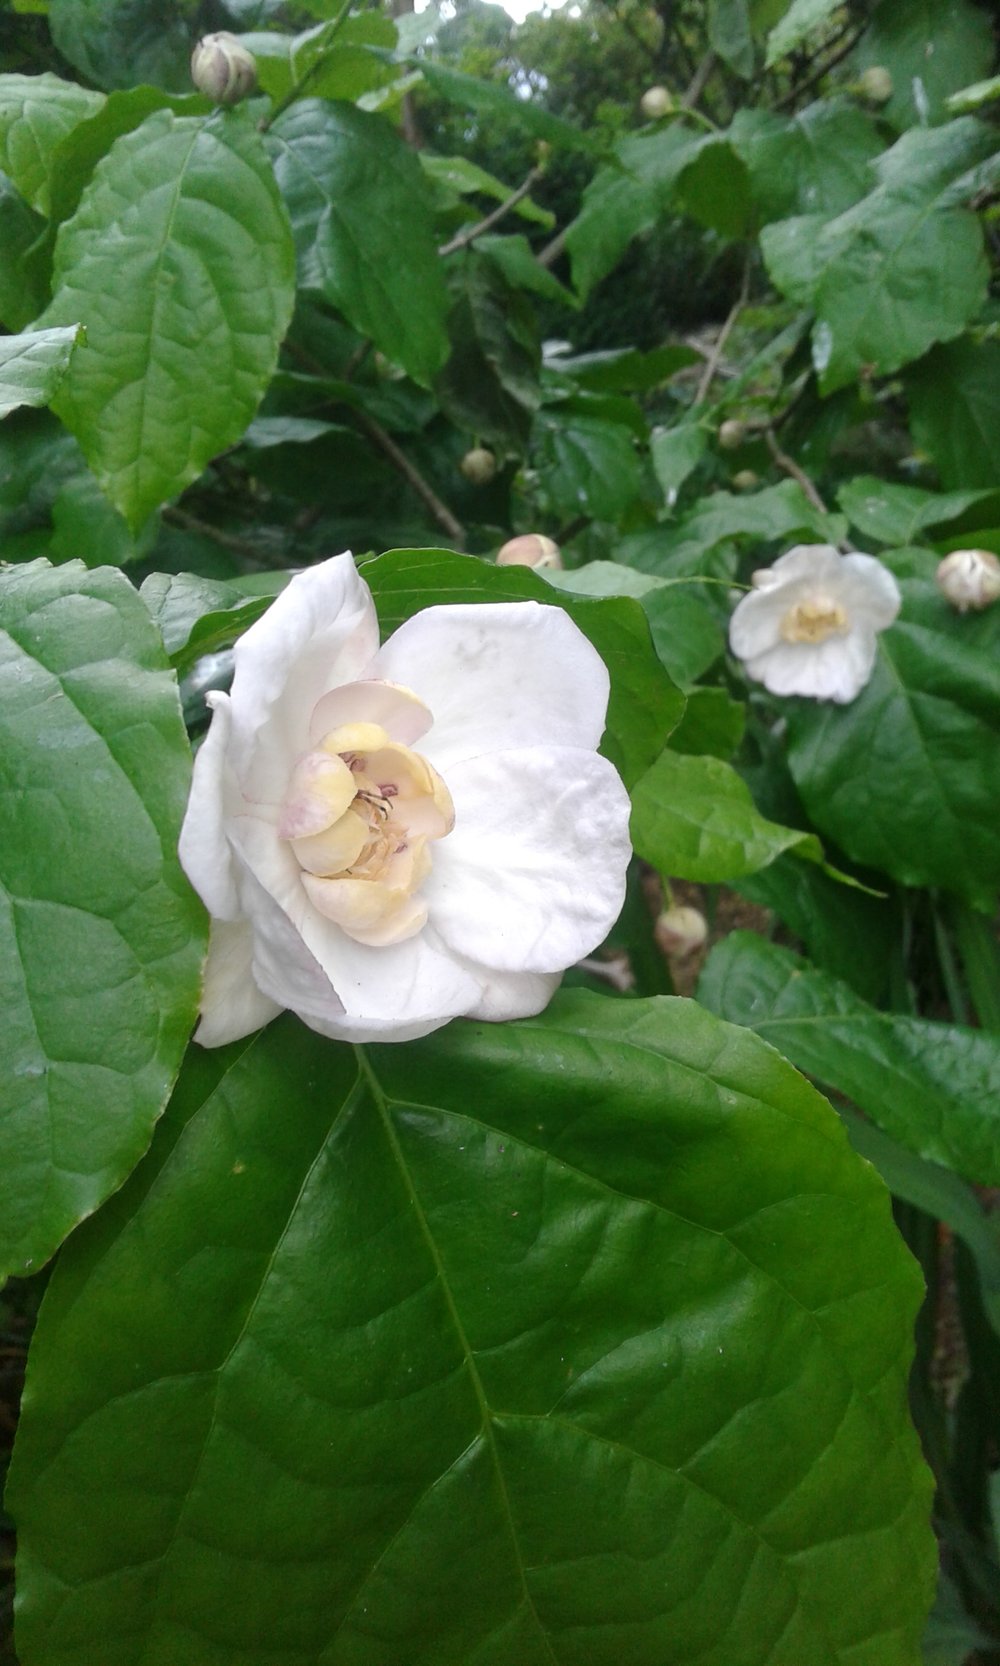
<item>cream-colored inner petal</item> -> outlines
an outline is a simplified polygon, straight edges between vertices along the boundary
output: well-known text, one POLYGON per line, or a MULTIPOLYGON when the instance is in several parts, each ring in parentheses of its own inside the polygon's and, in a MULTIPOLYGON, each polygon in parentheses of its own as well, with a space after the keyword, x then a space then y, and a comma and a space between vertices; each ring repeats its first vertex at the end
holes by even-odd
POLYGON ((381 724, 360 721, 343 724, 323 736, 317 749, 301 758, 294 769, 279 821, 279 834, 288 839, 302 870, 302 883, 315 907, 359 943, 378 946, 399 942, 421 930, 428 913, 418 893, 432 866, 428 843, 448 835, 454 824, 454 807, 445 783, 424 757, 390 738, 381 724))
POLYGON ((841 604, 824 595, 797 602, 781 619, 780 635, 785 642, 796 643, 820 644, 832 636, 846 634, 850 627, 848 614, 841 604))

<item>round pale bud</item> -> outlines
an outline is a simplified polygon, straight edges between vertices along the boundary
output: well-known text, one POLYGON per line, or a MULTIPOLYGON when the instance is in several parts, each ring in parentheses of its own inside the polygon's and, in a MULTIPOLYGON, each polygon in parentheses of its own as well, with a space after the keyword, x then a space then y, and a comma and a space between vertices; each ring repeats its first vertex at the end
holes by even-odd
POLYGON ((894 89, 893 79, 889 70, 883 65, 873 65, 864 70, 859 79, 858 85, 863 97, 873 104, 884 104, 892 98, 894 89))
POLYGON ((953 551, 941 561, 936 570, 936 581, 946 599, 959 612, 984 609, 1000 598, 1000 561, 994 553, 985 550, 969 549, 953 551))
POLYGON ((655 85, 646 90, 640 100, 640 107, 642 114, 650 120, 658 120, 674 110, 674 100, 668 89, 660 85, 655 85))
POLYGON ((496 458, 492 452, 482 447, 476 447, 469 450, 460 461, 460 471, 469 482, 477 486, 489 484, 496 474, 496 458))
POLYGON ((735 489, 742 492, 751 491, 759 485, 759 476, 753 470, 745 469, 739 471, 733 476, 732 483, 735 489))
POLYGON ((195 46, 191 60, 191 76, 196 89, 217 104, 229 107, 238 103, 254 90, 256 83, 256 63, 253 56, 231 32, 221 31, 202 37, 195 46))
POLYGON ((679 957, 690 955, 702 947, 708 936, 708 927, 705 917, 695 908, 688 906, 674 906, 661 912, 654 927, 654 935, 658 946, 665 955, 679 957))
POLYGON ((735 450, 742 446, 746 438, 746 429, 743 422, 735 418, 729 418, 722 422, 718 430, 718 440, 721 447, 726 450, 735 450))
POLYGON ((552 539, 540 534, 524 534, 516 537, 506 542, 497 553, 496 559, 497 565, 519 565, 543 569, 561 569, 563 565, 559 547, 552 539))

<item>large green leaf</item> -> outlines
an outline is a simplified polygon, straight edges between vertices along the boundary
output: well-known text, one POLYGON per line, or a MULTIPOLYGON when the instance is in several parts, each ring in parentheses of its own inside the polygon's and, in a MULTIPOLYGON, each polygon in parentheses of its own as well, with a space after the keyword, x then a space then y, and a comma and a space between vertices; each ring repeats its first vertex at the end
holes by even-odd
POLYGON ((594 561, 574 570, 545 572, 546 581, 558 588, 583 596, 632 596, 639 600, 647 617, 658 656, 674 680, 683 686, 691 684, 721 657, 725 639, 719 621, 704 597, 704 582, 681 579, 659 579, 612 561, 594 561))
POLYGON ((190 54, 194 43, 192 9, 186 0, 50 0, 49 17, 54 42, 65 58, 88 79, 105 88, 122 88, 148 81, 174 91, 184 91, 190 86, 190 54))
POLYGON ((733 880, 767 865, 785 851, 792 851, 812 861, 823 862, 822 850, 815 836, 778 825, 760 815, 744 782, 730 766, 716 757, 683 755, 666 750, 638 783, 633 794, 632 838, 637 853, 667 877, 707 883, 733 880))
POLYGON ((7 176, 0 172, 0 325, 11 331, 20 330, 38 316, 47 298, 47 291, 36 281, 26 257, 44 230, 45 222, 30 207, 7 176))
POLYGON ((892 1226, 882 1182, 852 1154, 831 1110, 775 1053, 685 1001, 618 1001, 574 991, 532 1023, 452 1026, 421 1044, 353 1053, 281 1020, 254 1040, 191 1062, 149 1163, 62 1257, 39 1320, 9 1501, 21 1530, 20 1641, 31 1666, 245 1665, 252 1659, 318 1666, 734 1666, 915 1666, 936 1558, 928 1526, 929 1482, 905 1415, 905 1372, 920 1281, 892 1226))
POLYGON ((38 406, 46 404, 52 399, 68 367, 71 354, 84 333, 74 326, 69 326, 11 336, 0 336, 0 419, 21 405, 38 406))
POLYGON ((839 542, 847 533, 846 517, 822 512, 812 504, 797 481, 787 480, 750 495, 716 491, 698 501, 682 519, 620 543, 616 551, 618 558, 646 572, 668 577, 699 573, 719 577, 732 562, 714 560, 716 552, 743 542, 778 544, 795 538, 813 542, 839 542))
POLYGON ((117 141, 95 171, 74 217, 61 228, 56 246, 54 299, 43 320, 47 325, 82 321, 87 329, 87 351, 76 355, 55 407, 77 438, 107 493, 134 527, 198 475, 214 454, 237 439, 247 426, 273 371, 294 300, 294 262, 291 235, 260 138, 249 121, 233 112, 203 120, 160 111, 117 141))
POLYGON ((767 45, 766 67, 770 68, 800 45, 812 31, 827 23, 840 4, 840 0, 791 0, 789 7, 781 19, 770 32, 767 45))
POLYGON ((851 62, 858 71, 875 64, 890 70, 894 93, 882 113, 899 128, 940 121, 947 115, 946 96, 989 74, 994 65, 994 43, 988 13, 968 0, 881 0, 851 62))
POLYGON ((708 0, 708 39, 711 47, 735 73, 745 80, 752 78, 754 67, 754 51, 749 0, 708 0))
POLYGON ((933 344, 959 335, 984 299, 988 273, 979 221, 961 203, 971 193, 977 167, 992 157, 996 145, 988 130, 972 118, 963 118, 940 129, 916 129, 904 135, 879 163, 880 183, 867 197, 832 220, 814 213, 769 225, 762 234, 762 249, 772 281, 793 300, 813 307, 818 317, 813 336, 813 356, 823 392, 830 392, 853 380, 866 365, 881 373, 892 372, 925 353, 933 344))
POLYGON ((437 95, 460 108, 472 111, 491 124, 509 123, 558 148, 596 152, 602 148, 601 140, 581 126, 555 115, 534 97, 518 97, 500 82, 469 75, 426 57, 411 60, 437 95))
POLYGON ((884 148, 872 119, 845 98, 823 99, 788 117, 763 109, 747 108, 736 113, 729 135, 731 144, 748 168, 753 197, 766 221, 814 213, 839 214, 865 196, 874 184, 871 164, 884 148))
POLYGON ((945 488, 996 487, 1000 479, 1000 344, 992 339, 977 344, 966 338, 935 349, 906 373, 906 387, 914 436, 918 444, 932 458, 945 488))
POLYGON ((103 106, 103 96, 47 73, 38 76, 0 75, 0 166, 28 202, 45 215, 49 212, 53 175, 53 156, 64 136, 103 106))
POLYGON ((880 1012, 863 1001, 846 983, 816 969, 791 952, 748 932, 735 932, 713 949, 699 983, 699 999, 718 1015, 750 1027, 825 1086, 849 1097, 891 1138, 914 1153, 979 1183, 1000 1184, 1000 1036, 903 1014, 880 1012))
POLYGON ((541 357, 537 318, 529 301, 509 281, 498 265, 470 250, 450 265, 449 280, 453 305, 448 319, 449 357, 434 386, 443 410, 457 426, 499 446, 520 449, 525 443, 533 413, 540 401, 539 376, 541 357))
POLYGON ((362 574, 373 590, 383 639, 417 611, 432 605, 533 600, 564 608, 600 653, 612 679, 604 748, 629 787, 648 768, 683 713, 684 699, 658 660, 650 639, 649 626, 638 604, 629 598, 585 599, 554 590, 541 576, 526 568, 500 567, 446 550, 393 550, 363 565, 362 574))
POLYGON ((276 120, 269 134, 275 173, 290 214, 298 256, 300 285, 330 300, 356 329, 419 381, 428 383, 448 353, 445 326, 447 295, 431 227, 428 187, 417 159, 386 121, 347 104, 303 98, 276 120))
POLYGON ((981 526, 996 525, 1000 517, 1000 489, 964 490, 942 493, 887 481, 875 476, 855 475, 838 492, 838 503, 861 536, 898 549, 919 544, 926 539, 939 539, 972 523, 981 526))
POLYGON ((174 680, 143 604, 122 574, 37 562, 0 573, 0 777, 0 1021, 6 1080, 0 1123, 0 1276, 37 1269, 72 1228, 121 1183, 146 1147, 175 1077, 197 1002, 202 941, 201 911, 177 865, 176 845, 191 766, 174 680))
POLYGON ((539 474, 538 491, 549 511, 558 517, 572 519, 582 514, 594 519, 614 521, 629 507, 639 490, 641 479, 640 463, 630 432, 624 425, 588 415, 581 406, 572 403, 545 407, 536 416, 532 436, 532 461, 539 474))
POLYGON ((892 629, 882 634, 873 676, 859 697, 847 706, 801 700, 783 702, 789 725, 788 762, 813 825, 836 841, 857 862, 881 869, 903 884, 940 886, 990 906, 1000 875, 1000 617, 964 620, 954 614, 929 582, 904 581, 904 612, 892 629))

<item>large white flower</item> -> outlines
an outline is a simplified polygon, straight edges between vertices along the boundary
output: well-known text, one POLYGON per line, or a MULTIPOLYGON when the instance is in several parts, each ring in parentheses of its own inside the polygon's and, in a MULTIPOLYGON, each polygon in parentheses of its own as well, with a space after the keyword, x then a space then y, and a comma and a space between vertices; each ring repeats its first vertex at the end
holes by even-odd
POLYGON ((868 681, 875 663, 877 633, 892 624, 900 608, 900 593, 894 576, 875 558, 858 552, 843 556, 831 545, 796 545, 770 567, 753 574, 753 589, 739 601, 730 621, 729 644, 751 678, 761 682, 775 695, 798 695, 844 703, 854 700, 868 681))
POLYGON ((237 647, 231 693, 212 695, 213 722, 198 755, 180 847, 182 864, 213 917, 198 1040, 210 1047, 244 1036, 288 1007, 319 1033, 352 1041, 411 1039, 462 1015, 496 1020, 532 1015, 545 1007, 564 969, 600 944, 621 908, 628 857, 629 800, 613 766, 595 752, 605 724, 609 679, 600 657, 562 609, 532 603, 432 607, 410 619, 379 649, 375 606, 349 555, 341 555, 297 575, 237 647))

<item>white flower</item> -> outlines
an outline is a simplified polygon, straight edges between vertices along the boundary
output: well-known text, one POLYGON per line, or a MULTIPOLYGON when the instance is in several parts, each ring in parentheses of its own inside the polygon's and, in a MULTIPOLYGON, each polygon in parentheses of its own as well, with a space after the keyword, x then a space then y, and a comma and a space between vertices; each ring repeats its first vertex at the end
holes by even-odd
POLYGON ((875 558, 857 552, 843 556, 831 545, 798 545, 779 558, 772 567, 753 574, 753 590, 741 599, 730 620, 730 646, 752 679, 762 682, 775 695, 799 695, 845 703, 853 700, 869 680, 875 662, 877 633, 892 624, 900 608, 900 593, 894 576, 875 558))
POLYGON ((960 549, 952 552, 941 561, 936 570, 936 581, 944 596, 957 611, 981 610, 993 604, 1000 596, 1000 560, 990 551, 971 549, 960 549))
POLYGON ((180 847, 182 864, 213 917, 198 1040, 210 1047, 240 1038, 288 1007, 320 1034, 353 1041, 404 1040, 428 1033, 459 1014, 495 1020, 532 1015, 547 1005, 563 970, 600 944, 621 908, 628 855, 628 797, 613 767, 595 752, 605 724, 609 679, 598 653, 561 609, 533 603, 431 607, 408 620, 380 650, 375 606, 349 555, 342 555, 299 574, 237 646, 231 693, 212 695, 213 723, 199 752, 180 847))

